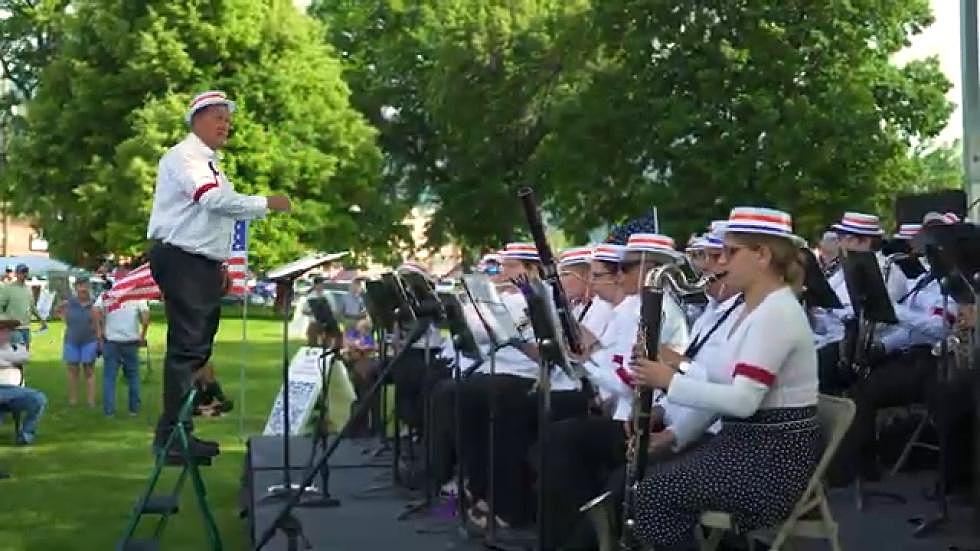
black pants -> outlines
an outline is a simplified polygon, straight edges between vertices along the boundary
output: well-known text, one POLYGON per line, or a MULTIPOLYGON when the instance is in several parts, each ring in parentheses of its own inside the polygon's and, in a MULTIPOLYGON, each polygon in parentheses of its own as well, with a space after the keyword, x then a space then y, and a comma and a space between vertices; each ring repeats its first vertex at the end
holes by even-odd
POLYGON ((839 395, 849 388, 854 380, 850 366, 840 366, 840 351, 841 343, 837 341, 823 346, 817 350, 818 362, 819 391, 824 394, 839 395))
POLYGON ((396 389, 396 414, 411 427, 424 432, 424 406, 425 391, 433 384, 447 375, 445 363, 435 361, 440 349, 411 348, 406 351, 403 359, 393 369, 392 376, 396 389))
POLYGON ((548 470, 546 493, 550 517, 542 527, 550 533, 546 540, 564 549, 585 549, 594 546, 588 525, 583 522, 583 515, 578 511, 581 506, 605 491, 611 474, 625 463, 625 434, 623 422, 601 417, 566 419, 555 423, 550 427, 548 456, 544 468, 548 470))
POLYGON ((157 425, 158 438, 164 437, 176 423, 182 401, 192 385, 192 374, 205 365, 212 353, 213 341, 218 328, 220 313, 220 300, 223 293, 223 279, 219 262, 164 244, 157 244, 150 251, 149 255, 152 274, 162 293, 168 322, 167 343, 163 379, 163 409, 157 425))
MULTIPOLYGON (((469 481, 467 487, 476 499, 489 499, 489 417, 492 406, 494 410, 493 488, 496 514, 511 525, 521 525, 531 521, 528 464, 529 452, 537 434, 537 394, 531 392, 535 380, 511 375, 496 375, 474 374, 460 385, 461 415, 459 421, 463 439, 462 462, 469 481)), ((557 391, 551 393, 551 420, 555 421, 584 414, 586 403, 584 395, 578 391, 557 391)))
POLYGON ((856 413, 851 427, 842 444, 840 456, 845 463, 840 467, 854 466, 863 477, 874 480, 878 476, 876 425, 877 411, 882 408, 926 402, 936 385, 936 358, 932 357, 927 346, 901 354, 891 355, 874 367, 868 377, 855 383, 850 394, 856 405, 856 413))

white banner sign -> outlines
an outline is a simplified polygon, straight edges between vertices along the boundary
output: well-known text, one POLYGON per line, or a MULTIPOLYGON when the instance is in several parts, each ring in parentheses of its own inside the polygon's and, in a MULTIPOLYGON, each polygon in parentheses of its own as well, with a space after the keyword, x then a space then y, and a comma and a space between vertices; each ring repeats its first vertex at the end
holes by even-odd
MULTIPOLYGON (((290 435, 298 435, 307 424, 312 414, 323 383, 320 371, 322 348, 302 347, 295 353, 289 368, 289 413, 290 435)), ((281 387, 273 405, 264 430, 263 435, 281 435, 283 431, 283 390, 281 387)), ((328 367, 332 357, 328 356, 323 359, 328 367)))

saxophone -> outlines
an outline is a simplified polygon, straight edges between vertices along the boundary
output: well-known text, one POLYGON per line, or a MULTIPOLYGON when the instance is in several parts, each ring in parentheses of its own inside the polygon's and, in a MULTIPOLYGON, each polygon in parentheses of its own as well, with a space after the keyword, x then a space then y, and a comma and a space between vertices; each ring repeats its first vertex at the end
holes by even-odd
MULTIPOLYGON (((657 360, 659 350, 664 298, 667 290, 677 297, 703 292, 714 279, 713 275, 701 275, 697 281, 690 282, 682 269, 677 264, 666 264, 654 268, 645 278, 642 293, 641 319, 637 337, 637 348, 643 351, 648 359, 657 360)), ((634 537, 634 496, 636 488, 645 475, 649 455, 650 429, 653 401, 653 388, 637 386, 633 394, 633 415, 631 419, 632 430, 626 445, 625 483, 622 516, 623 520, 618 545, 619 550, 631 550, 634 537)), ((616 515, 611 492, 605 492, 579 508, 590 518, 597 535, 600 551, 614 551, 616 538, 616 515)))

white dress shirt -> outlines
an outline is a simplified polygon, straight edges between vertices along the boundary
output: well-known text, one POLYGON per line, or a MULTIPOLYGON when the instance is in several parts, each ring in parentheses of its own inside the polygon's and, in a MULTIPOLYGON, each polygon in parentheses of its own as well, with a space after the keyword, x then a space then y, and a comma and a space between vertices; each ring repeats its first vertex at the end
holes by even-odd
POLYGON ((170 149, 159 161, 157 180, 147 234, 148 239, 159 240, 188 252, 219 261, 225 261, 230 256, 235 220, 263 217, 267 211, 266 197, 238 194, 220 169, 216 152, 203 143, 195 134, 191 133, 182 141, 170 149))

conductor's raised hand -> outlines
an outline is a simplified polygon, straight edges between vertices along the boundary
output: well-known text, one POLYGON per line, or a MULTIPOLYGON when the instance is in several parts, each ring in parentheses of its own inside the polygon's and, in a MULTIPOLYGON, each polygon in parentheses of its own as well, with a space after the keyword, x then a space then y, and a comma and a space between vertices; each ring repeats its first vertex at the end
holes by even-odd
POLYGON ((283 195, 272 195, 266 197, 268 208, 273 211, 283 212, 287 212, 291 210, 291 204, 289 198, 283 195))

